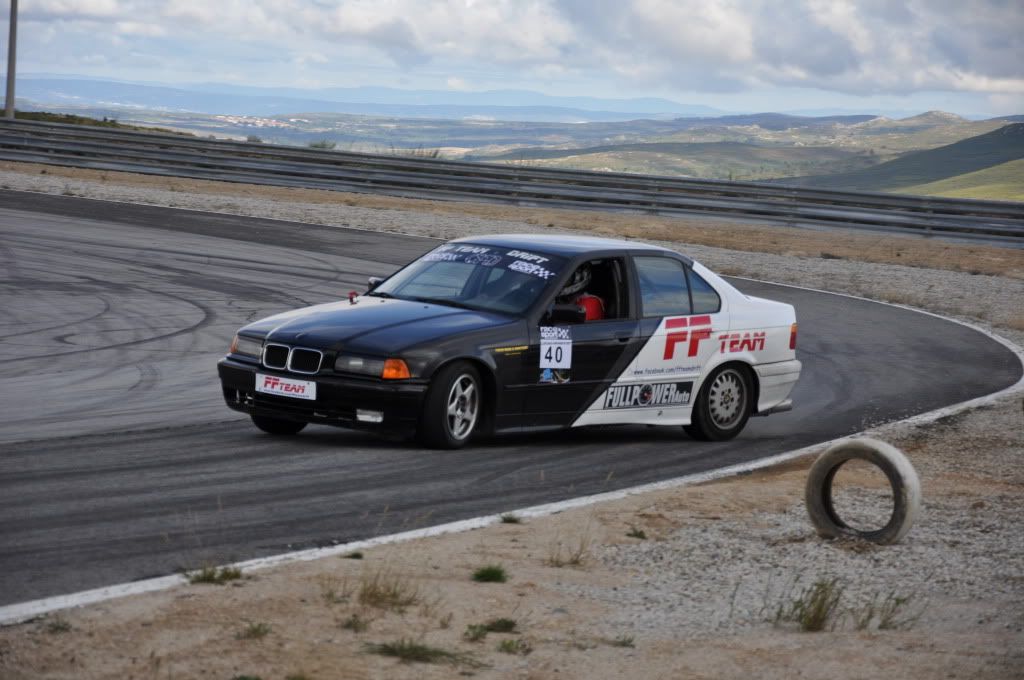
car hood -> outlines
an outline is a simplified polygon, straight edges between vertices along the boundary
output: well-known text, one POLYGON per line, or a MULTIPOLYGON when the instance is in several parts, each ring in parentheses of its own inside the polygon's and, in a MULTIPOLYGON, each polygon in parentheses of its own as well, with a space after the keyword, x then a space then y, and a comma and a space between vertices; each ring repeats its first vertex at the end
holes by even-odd
POLYGON ((271 316, 248 325, 239 331, 247 335, 262 336, 268 341, 320 349, 380 355, 392 354, 417 345, 450 335, 509 324, 514 320, 504 315, 472 310, 465 310, 442 305, 394 299, 360 296, 352 304, 348 301, 319 305, 271 316))

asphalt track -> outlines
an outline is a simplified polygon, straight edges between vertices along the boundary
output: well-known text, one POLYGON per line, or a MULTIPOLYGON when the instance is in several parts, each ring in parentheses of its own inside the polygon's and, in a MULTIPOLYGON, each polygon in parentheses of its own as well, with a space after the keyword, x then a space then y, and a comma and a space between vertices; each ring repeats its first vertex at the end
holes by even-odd
POLYGON ((737 441, 698 444, 676 428, 619 427, 497 439, 456 452, 433 452, 363 434, 316 426, 291 441, 267 437, 222 404, 214 365, 238 326, 272 312, 340 298, 365 284, 366 276, 385 274, 437 243, 423 238, 0 190, 0 537, 0 606, 208 565, 327 545, 671 478, 775 454, 996 391, 1019 380, 1021 364, 1005 347, 978 332, 937 318, 865 301, 760 283, 736 282, 746 292, 791 302, 797 307, 804 374, 794 393, 795 411, 752 421, 737 441))

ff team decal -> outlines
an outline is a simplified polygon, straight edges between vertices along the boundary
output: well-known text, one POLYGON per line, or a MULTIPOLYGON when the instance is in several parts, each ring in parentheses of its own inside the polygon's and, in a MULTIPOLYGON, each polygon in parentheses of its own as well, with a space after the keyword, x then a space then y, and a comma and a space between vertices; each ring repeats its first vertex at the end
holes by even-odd
POLYGON ((728 333, 717 336, 721 343, 721 353, 731 353, 740 352, 745 350, 756 351, 765 349, 766 332, 755 332, 751 333, 728 333))
POLYGON ((689 403, 693 382, 670 382, 668 383, 658 383, 623 385, 613 385, 609 387, 605 401, 605 409, 635 408, 685 405, 689 403))
POLYGON ((293 380, 272 376, 257 374, 255 380, 256 391, 269 394, 273 394, 312 400, 316 399, 316 382, 293 380))
POLYGON ((670 360, 674 358, 676 345, 689 341, 687 354, 688 358, 697 356, 700 341, 711 337, 712 332, 710 315, 686 317, 666 319, 666 329, 685 328, 689 326, 689 330, 669 332, 666 336, 663 360, 670 360))

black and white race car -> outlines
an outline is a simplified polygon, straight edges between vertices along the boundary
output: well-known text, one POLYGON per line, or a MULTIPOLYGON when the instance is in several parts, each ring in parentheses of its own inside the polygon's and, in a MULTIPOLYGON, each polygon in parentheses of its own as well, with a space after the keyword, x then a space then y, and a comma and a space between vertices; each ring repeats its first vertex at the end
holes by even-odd
POLYGON ((416 435, 429 447, 458 448, 479 434, 517 432, 611 424, 681 425, 697 439, 724 440, 738 435, 750 417, 790 409, 789 396, 802 368, 795 356, 797 326, 792 305, 747 296, 698 263, 674 251, 635 242, 572 236, 506 235, 468 238, 443 244, 383 280, 371 279, 367 294, 271 316, 241 328, 218 367, 227 406, 249 414, 257 427, 272 434, 297 434, 308 422, 371 429, 398 436, 416 435))

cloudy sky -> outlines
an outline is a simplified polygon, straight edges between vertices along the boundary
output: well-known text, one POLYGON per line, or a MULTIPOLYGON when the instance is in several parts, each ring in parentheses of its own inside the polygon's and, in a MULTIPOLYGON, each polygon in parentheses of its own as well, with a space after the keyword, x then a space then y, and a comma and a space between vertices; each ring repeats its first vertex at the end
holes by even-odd
MULTIPOLYGON (((20 0, 18 73, 61 73, 163 83, 215 82, 310 87, 379 85, 410 89, 531 89, 547 93, 612 97, 657 96, 734 111, 816 108, 943 110, 972 114, 1024 113, 1024 2, 1018 0, 184 0, 20 0)), ((0 0, 5 59, 8 1, 0 0)))

